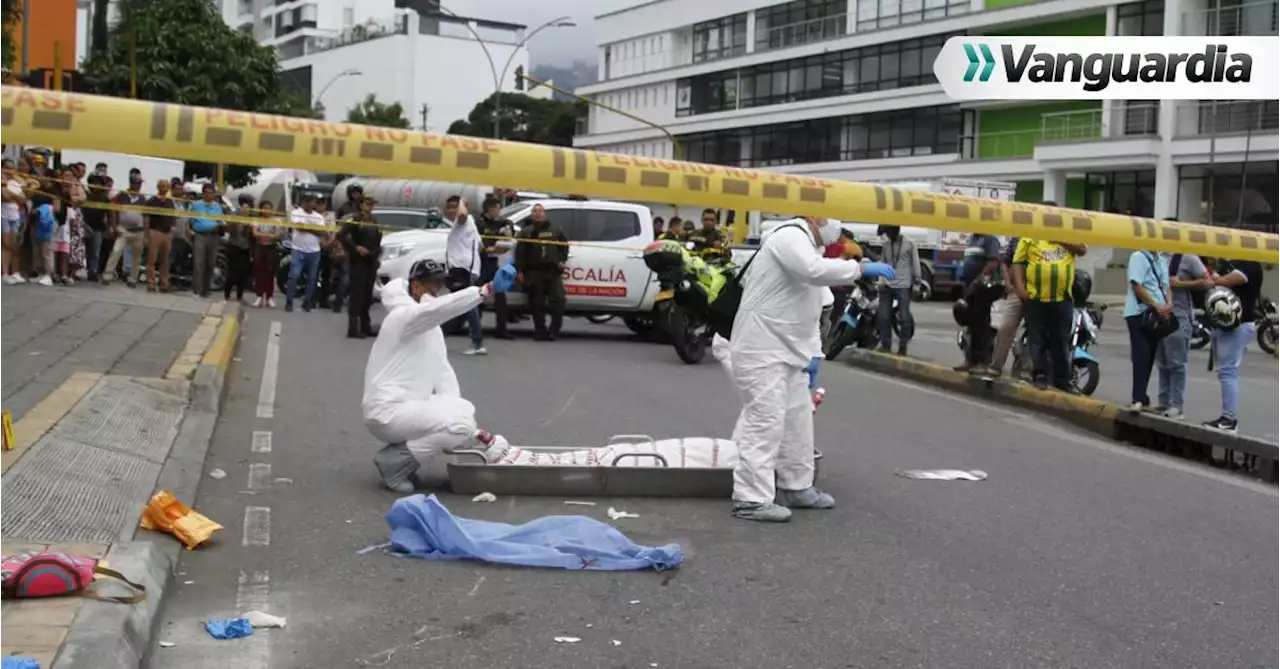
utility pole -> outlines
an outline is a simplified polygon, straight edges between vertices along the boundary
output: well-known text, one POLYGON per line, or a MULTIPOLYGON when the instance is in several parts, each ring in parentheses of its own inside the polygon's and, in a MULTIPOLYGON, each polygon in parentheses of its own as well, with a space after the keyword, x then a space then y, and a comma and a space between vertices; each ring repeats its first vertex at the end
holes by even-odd
POLYGON ((430 109, 430 105, 423 103, 419 112, 422 120, 421 123, 421 131, 426 132, 428 129, 427 121, 430 109))

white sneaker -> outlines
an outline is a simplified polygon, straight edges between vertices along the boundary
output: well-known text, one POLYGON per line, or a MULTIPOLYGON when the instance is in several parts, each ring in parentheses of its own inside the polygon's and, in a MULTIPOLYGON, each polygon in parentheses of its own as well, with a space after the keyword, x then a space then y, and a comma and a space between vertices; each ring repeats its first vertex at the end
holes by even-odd
POLYGON ((474 356, 482 356, 487 355, 487 350, 483 346, 479 347, 473 347, 463 351, 463 355, 474 356))
POLYGON ((266 306, 269 308, 274 308, 276 307, 276 303, 274 299, 272 298, 267 298, 266 302, 266 306))
POLYGON ((1178 408, 1170 408, 1165 411, 1164 416, 1167 418, 1174 420, 1182 420, 1184 416, 1183 410, 1178 408))
POLYGON ((260 295, 253 300, 252 306, 256 308, 262 307, 263 303, 263 299, 260 295))
POLYGON ((19 273, 15 273, 10 276, 13 284, 24 284, 28 283, 27 279, 19 273))
POLYGON ((53 280, 48 274, 42 276, 35 282, 39 285, 49 287, 53 286, 53 280))
POLYGON ((12 275, 5 275, 2 280, 4 285, 14 285, 16 282, 12 275))

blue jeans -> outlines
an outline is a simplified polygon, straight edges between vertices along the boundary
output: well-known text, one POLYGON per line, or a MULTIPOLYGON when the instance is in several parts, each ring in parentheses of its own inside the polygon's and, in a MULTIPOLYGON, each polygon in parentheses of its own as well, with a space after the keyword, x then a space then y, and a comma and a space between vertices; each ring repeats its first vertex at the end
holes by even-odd
POLYGON ((1238 370, 1248 343, 1255 336, 1255 325, 1251 322, 1242 324, 1233 330, 1214 329, 1213 340, 1215 362, 1222 395, 1222 417, 1235 420, 1237 416, 1239 389, 1238 370))
POLYGON ((1185 313, 1178 313, 1179 329, 1161 340, 1156 353, 1156 361, 1159 388, 1158 405, 1168 408, 1182 410, 1184 405, 1184 395, 1187 383, 1187 377, 1189 346, 1192 330, 1192 316, 1185 313))
MULTIPOLYGON (((465 315, 468 328, 469 336, 475 348, 479 348, 483 346, 483 335, 481 319, 481 311, 479 305, 465 315)), ((470 285, 473 286, 479 285, 480 276, 473 274, 470 279, 470 285)))
POLYGON ((891 348, 893 337, 893 299, 898 299, 898 307, 896 315, 900 342, 900 346, 906 346, 914 334, 914 321, 910 310, 911 288, 890 288, 879 292, 877 319, 881 348, 891 348))
POLYGON ((289 275, 286 287, 286 307, 292 305, 296 291, 296 284, 300 275, 305 271, 305 283, 303 304, 308 307, 314 304, 313 299, 317 281, 321 252, 303 252, 293 248, 291 255, 289 275))
POLYGON ((83 240, 85 247, 85 266, 88 279, 93 279, 97 277, 99 273, 100 261, 100 253, 104 236, 102 231, 93 229, 87 225, 82 225, 82 230, 83 240))

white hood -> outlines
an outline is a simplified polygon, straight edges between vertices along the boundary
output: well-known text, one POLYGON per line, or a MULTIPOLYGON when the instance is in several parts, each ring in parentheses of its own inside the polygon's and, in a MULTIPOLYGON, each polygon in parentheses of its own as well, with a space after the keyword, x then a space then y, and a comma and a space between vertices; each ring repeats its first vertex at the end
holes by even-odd
POLYGON ((390 281, 383 287, 381 297, 384 307, 389 310, 399 307, 411 305, 417 303, 408 293, 408 284, 407 280, 398 278, 390 281))

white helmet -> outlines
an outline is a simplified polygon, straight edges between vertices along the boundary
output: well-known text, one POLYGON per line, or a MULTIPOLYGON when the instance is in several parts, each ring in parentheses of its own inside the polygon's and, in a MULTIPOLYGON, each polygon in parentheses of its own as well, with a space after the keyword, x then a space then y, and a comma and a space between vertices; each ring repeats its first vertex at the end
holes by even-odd
POLYGON ((1213 326, 1222 329, 1231 329, 1241 325, 1242 307, 1239 297, 1227 287, 1220 286, 1210 289, 1207 293, 1205 299, 1205 312, 1213 326))

